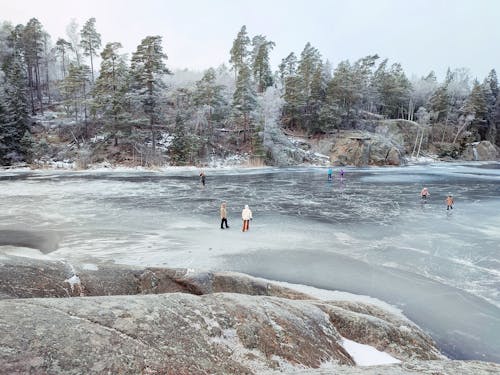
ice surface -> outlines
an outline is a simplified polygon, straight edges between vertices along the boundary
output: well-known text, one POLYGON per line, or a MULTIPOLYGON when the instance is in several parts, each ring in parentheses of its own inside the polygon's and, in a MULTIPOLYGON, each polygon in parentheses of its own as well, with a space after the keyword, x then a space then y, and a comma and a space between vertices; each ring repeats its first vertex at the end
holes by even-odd
POLYGON ((208 185, 201 187, 197 168, 175 168, 153 171, 0 171, 0 190, 2 197, 0 226, 0 253, 33 255, 39 251, 21 247, 9 233, 31 232, 51 244, 40 249, 53 258, 98 265, 101 260, 144 266, 162 266, 245 272, 258 277, 371 296, 395 306, 433 336, 445 353, 455 358, 500 360, 500 268, 500 163, 467 163, 385 168, 345 168, 345 179, 339 182, 337 169, 333 183, 327 182, 326 168, 205 169, 208 185), (248 203, 254 215, 249 232, 241 233, 241 209, 248 203), (220 230, 219 208, 222 201, 227 201, 229 229, 220 230), (456 203, 453 212, 447 212, 444 200, 449 191, 454 195, 456 203), (429 187, 431 196, 426 204, 420 202, 419 193, 423 186, 429 187))

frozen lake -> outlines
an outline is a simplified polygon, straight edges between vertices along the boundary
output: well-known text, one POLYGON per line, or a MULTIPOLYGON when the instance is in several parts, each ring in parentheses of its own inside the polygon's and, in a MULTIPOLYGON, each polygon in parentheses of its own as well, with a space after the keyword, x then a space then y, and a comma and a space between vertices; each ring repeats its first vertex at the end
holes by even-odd
POLYGON ((347 169, 344 181, 327 182, 325 168, 207 170, 207 187, 201 187, 197 170, 169 170, 161 172, 111 172, 0 171, 0 189, 2 200, 0 215, 0 259, 7 254, 66 259, 96 265, 103 261, 146 266, 160 266, 241 271, 255 276, 372 296, 397 306, 410 318, 431 334, 445 353, 454 358, 500 361, 500 163, 472 163, 386 168, 347 169), (254 214, 249 233, 241 233, 241 209, 248 203, 254 214), (222 201, 227 201, 230 230, 220 230, 219 207, 222 201), (444 200, 449 191, 453 194, 456 204, 453 211, 447 212, 444 200), (420 203, 419 192, 424 185, 429 188, 431 196, 426 204, 420 203))

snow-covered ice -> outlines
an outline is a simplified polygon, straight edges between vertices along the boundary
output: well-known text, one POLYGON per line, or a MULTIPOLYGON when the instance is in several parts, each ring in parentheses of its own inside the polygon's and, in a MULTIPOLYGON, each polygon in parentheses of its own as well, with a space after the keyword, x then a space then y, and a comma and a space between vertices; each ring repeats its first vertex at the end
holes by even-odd
MULTIPOLYGON (((205 169, 208 183, 204 189, 199 182, 198 168, 173 168, 148 170, 48 171, 8 170, 0 172, 0 190, 2 197, 2 211, 0 215, 0 235, 14 231, 36 232, 39 239, 44 234, 48 249, 54 244, 55 251, 39 256, 99 266, 101 261, 146 266, 162 266, 243 272, 268 279, 369 296, 393 305, 413 321, 431 334, 445 354, 457 358, 500 361, 500 283, 500 163, 483 163, 435 164, 390 168, 345 168, 345 180, 339 181, 337 168, 333 182, 327 182, 326 168, 205 169), (241 209, 248 203, 254 215, 249 232, 241 233, 241 209), (228 203, 229 230, 220 230, 219 208, 222 200, 228 203), (453 193, 456 202, 453 212, 447 212, 444 200, 449 191, 453 193), (423 205, 418 194, 424 185, 430 189, 430 199, 423 205)), ((0 246, 0 254, 22 254, 35 257, 36 250, 11 246, 0 246)))
POLYGON ((369 366, 399 363, 401 362, 397 359, 384 352, 382 352, 373 347, 369 345, 361 344, 351 340, 342 337, 342 345, 347 352, 351 355, 355 362, 359 366, 369 366))

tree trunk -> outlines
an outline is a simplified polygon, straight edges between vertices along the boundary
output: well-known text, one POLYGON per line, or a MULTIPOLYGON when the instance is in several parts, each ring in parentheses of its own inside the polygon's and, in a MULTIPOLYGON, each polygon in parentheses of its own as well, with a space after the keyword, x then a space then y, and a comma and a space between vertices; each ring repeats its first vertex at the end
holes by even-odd
POLYGON ((93 55, 92 57, 93 53, 92 53, 93 51, 91 47, 89 51, 90 52, 90 56, 91 70, 92 84, 94 84, 94 77, 93 60, 93 55))

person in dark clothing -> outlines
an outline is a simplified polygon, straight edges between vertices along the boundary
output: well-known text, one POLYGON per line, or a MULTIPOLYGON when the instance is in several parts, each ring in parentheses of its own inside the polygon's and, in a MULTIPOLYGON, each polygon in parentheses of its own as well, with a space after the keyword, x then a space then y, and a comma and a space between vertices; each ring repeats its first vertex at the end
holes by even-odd
POLYGON ((205 186, 206 177, 204 172, 202 170, 200 174, 201 175, 199 175, 203 186, 205 186))
POLYGON ((227 211, 226 204, 224 201, 221 205, 220 210, 221 224, 221 229, 224 229, 224 223, 226 229, 229 228, 227 220, 227 211))

